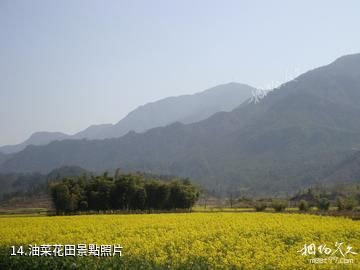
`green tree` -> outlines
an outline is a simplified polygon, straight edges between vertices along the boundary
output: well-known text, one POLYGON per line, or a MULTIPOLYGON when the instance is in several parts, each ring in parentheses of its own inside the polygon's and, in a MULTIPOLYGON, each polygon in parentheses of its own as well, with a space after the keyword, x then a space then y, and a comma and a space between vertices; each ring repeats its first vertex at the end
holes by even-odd
POLYGON ((255 211, 260 212, 260 211, 264 211, 267 207, 266 203, 262 201, 256 201, 254 204, 255 211))
POLYGON ((320 198, 318 201, 318 208, 321 210, 326 211, 328 210, 330 206, 330 202, 327 198, 323 197, 324 198, 320 198))
POLYGON ((337 200, 337 206, 339 211, 348 210, 353 210, 353 209, 356 205, 356 200, 354 198, 350 197, 345 197, 347 198, 342 197, 338 197, 337 200))
POLYGON ((299 210, 304 212, 309 210, 309 205, 307 201, 305 200, 301 200, 299 203, 299 210))
POLYGON ((281 212, 285 210, 287 206, 287 202, 288 201, 284 200, 277 199, 272 201, 272 208, 277 212, 281 212))
POLYGON ((57 212, 57 214, 60 214, 60 212, 66 212, 70 210, 70 193, 68 188, 66 184, 63 183, 55 185, 52 189, 52 195, 53 199, 57 212))

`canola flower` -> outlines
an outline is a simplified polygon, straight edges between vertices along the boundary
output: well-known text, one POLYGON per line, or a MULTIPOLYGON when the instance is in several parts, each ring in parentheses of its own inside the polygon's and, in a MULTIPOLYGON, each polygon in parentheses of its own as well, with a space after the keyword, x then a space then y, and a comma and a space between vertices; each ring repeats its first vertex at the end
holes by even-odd
MULTIPOLYGON (((11 245, 46 244, 79 244, 83 243, 110 244, 120 244, 123 248, 123 256, 117 260, 106 258, 108 263, 113 260, 111 268, 115 269, 118 263, 123 264, 124 269, 134 269, 134 264, 126 266, 127 262, 131 260, 140 269, 156 268, 173 269, 359 269, 360 239, 360 223, 351 219, 297 214, 260 213, 190 213, 186 214, 113 215, 56 216, 52 217, 0 217, 0 246, 9 250, 11 245), (348 254, 347 258, 353 259, 353 264, 323 264, 313 265, 308 262, 311 257, 303 255, 299 251, 307 244, 314 243, 318 246, 324 244, 333 248, 336 242, 344 242, 343 251, 350 244, 353 252, 358 254, 348 254)), ((75 258, 79 263, 84 258, 75 258)), ((327 257, 323 254, 315 257, 327 257)), ((100 265, 103 261, 97 260, 100 265)))

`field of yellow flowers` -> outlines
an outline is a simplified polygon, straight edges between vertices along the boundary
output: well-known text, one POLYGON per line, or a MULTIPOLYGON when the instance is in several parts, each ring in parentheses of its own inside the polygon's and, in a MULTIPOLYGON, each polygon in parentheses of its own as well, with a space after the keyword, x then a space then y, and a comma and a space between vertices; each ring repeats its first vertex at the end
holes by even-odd
POLYGON ((0 244, 1 248, 0 269, 172 269, 359 269, 360 237, 360 222, 349 219, 298 214, 266 213, 188 213, 184 214, 103 215, 62 216, 46 217, 0 217, 0 244), (104 257, 78 256, 62 257, 46 256, 21 256, 17 253, 19 246, 24 245, 23 252, 27 251, 29 245, 79 245, 122 245, 121 256, 104 257), (326 259, 321 263, 309 262, 313 258, 326 259), (13 246, 15 246, 15 256, 11 256, 13 246))

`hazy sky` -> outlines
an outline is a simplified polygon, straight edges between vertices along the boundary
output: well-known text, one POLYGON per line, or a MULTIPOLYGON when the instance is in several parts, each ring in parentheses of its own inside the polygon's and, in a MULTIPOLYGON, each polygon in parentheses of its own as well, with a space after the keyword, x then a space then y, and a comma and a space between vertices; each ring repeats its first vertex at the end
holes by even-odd
POLYGON ((281 81, 298 73, 329 63, 341 55, 360 52, 360 1, 269 1, 187 0, 99 1, 54 1, 0 0, 0 145, 18 143, 30 136, 34 131, 58 131, 74 133, 92 124, 117 122, 131 110, 142 104, 169 96, 194 93, 219 84, 234 81, 264 88, 276 81, 281 81))

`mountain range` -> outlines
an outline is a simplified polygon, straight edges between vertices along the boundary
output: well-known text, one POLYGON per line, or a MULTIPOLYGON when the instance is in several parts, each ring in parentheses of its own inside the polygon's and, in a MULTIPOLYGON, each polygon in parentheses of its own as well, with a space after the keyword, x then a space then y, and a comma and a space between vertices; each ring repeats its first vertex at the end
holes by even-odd
MULTIPOLYGON (((246 102, 229 112, 219 112, 201 121, 187 124, 177 122, 163 127, 154 128, 142 133, 130 132, 119 138, 100 140, 65 140, 52 142, 45 146, 29 146, 21 152, 14 154, 0 164, 0 172, 30 172, 34 171, 47 172, 54 168, 69 165, 76 165, 91 171, 113 170, 118 167, 128 171, 142 171, 157 174, 169 174, 190 177, 207 188, 224 193, 232 191, 261 194, 280 194, 300 189, 314 184, 325 183, 327 178, 335 173, 334 168, 345 168, 347 160, 355 154, 355 149, 360 143, 360 53, 342 57, 330 64, 307 72, 273 90, 257 103, 246 102)), ((359 182, 358 176, 348 178, 348 182, 359 182)))
POLYGON ((107 124, 93 125, 84 130, 73 135, 69 135, 59 132, 37 132, 32 135, 25 141, 16 145, 9 145, 0 147, 0 153, 8 154, 18 152, 30 145, 45 145, 53 141, 68 139, 87 139, 92 140, 96 139, 117 138, 122 136, 131 131, 140 132, 144 132, 152 128, 164 126, 175 122, 188 123, 194 123, 205 119, 217 112, 224 111, 230 111, 245 101, 251 98, 254 88, 244 84, 236 83, 229 83, 214 87, 192 95, 185 95, 167 98, 141 106, 130 113, 116 124, 107 124))
POLYGON ((360 151, 357 151, 352 155, 347 158, 336 166, 334 168, 324 179, 322 184, 328 186, 332 186, 345 185, 351 186, 351 184, 358 183, 360 182, 360 151))
MULTIPOLYGON (((24 149, 29 145, 45 145, 53 141, 67 139, 65 138, 69 138, 69 135, 59 132, 37 132, 33 134, 28 138, 28 139, 21 143, 16 145, 7 145, 0 147, 0 152, 2 155, 5 154, 9 154, 19 152, 24 149)), ((0 159, 1 161, 1 156, 0 159)))

